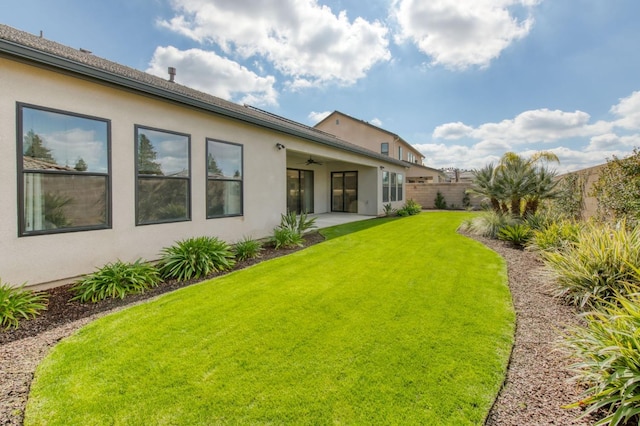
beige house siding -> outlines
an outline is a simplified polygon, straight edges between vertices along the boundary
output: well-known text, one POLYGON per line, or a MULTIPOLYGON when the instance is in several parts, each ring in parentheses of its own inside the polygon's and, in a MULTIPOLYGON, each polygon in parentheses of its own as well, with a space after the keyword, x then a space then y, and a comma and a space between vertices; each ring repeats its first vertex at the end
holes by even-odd
POLYGON ((315 173, 315 213, 330 212, 330 176, 332 171, 357 170, 359 179, 358 214, 377 215, 382 211, 381 164, 388 170, 405 173, 405 168, 401 164, 385 163, 364 155, 327 146, 298 137, 155 97, 145 95, 104 83, 13 60, 0 56, 0 86, 3 92, 0 101, 0 182, 5 202, 0 203, 0 275, 3 281, 18 285, 24 283, 30 284, 62 283, 67 279, 81 275, 114 260, 133 261, 139 258, 150 260, 156 259, 161 248, 190 236, 211 235, 233 243, 245 236, 260 238, 270 235, 286 208, 286 168, 296 160, 298 153, 321 156, 328 160, 315 173), (111 229, 105 229, 18 237, 18 180, 16 160, 16 106, 17 102, 111 120, 111 229), (139 226, 135 225, 135 191, 136 187, 134 129, 136 125, 188 134, 191 141, 191 175, 190 186, 191 221, 139 226), (206 138, 243 145, 243 216, 206 219, 206 138), (276 149, 277 142, 287 147, 283 150, 276 149))

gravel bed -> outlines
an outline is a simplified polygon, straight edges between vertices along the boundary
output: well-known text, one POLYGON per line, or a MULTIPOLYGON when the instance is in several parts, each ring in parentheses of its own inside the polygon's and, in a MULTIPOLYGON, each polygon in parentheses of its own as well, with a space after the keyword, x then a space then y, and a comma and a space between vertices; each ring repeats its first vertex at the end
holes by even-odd
MULTIPOLYGON (((543 265, 535 254, 511 248, 501 242, 474 237, 498 253, 507 261, 509 282, 517 317, 515 342, 504 385, 487 418, 486 425, 593 425, 594 419, 575 420, 580 414, 580 410, 565 410, 562 406, 577 400, 581 390, 568 381, 569 376, 566 367, 570 362, 558 346, 559 336, 566 327, 580 323, 575 310, 554 298, 543 265)), ((61 307, 61 313, 41 316, 37 320, 25 322, 18 330, 0 333, 0 425, 22 425, 23 413, 31 381, 36 367, 52 346, 84 325, 105 314, 148 299, 178 286, 174 282, 163 289, 125 300, 96 305, 61 303, 68 312, 66 318, 61 307)), ((68 288, 51 291, 57 298, 68 297, 68 288)), ((320 241, 321 237, 309 236, 307 245, 320 241)), ((284 253, 267 252, 263 258, 270 258, 284 253)))

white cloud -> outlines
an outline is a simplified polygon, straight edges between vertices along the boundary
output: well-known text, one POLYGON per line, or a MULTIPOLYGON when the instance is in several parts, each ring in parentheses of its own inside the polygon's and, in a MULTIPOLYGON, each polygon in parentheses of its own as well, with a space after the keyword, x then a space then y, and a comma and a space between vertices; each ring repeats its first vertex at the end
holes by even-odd
POLYGON ((176 14, 171 20, 159 22, 163 26, 201 43, 214 42, 227 54, 246 59, 257 56, 267 59, 282 73, 291 77, 290 87, 297 88, 331 82, 350 84, 365 76, 367 71, 377 63, 389 60, 391 56, 388 47, 387 28, 379 21, 369 22, 359 17, 350 22, 345 11, 335 15, 328 6, 319 6, 316 0, 265 0, 260 2, 259 8, 254 0, 215 1, 209 0, 173 0, 172 5, 176 14))
POLYGON ((611 108, 610 112, 621 118, 615 122, 616 126, 628 129, 640 129, 640 91, 635 91, 628 97, 621 99, 619 103, 611 108))
POLYGON ((464 137, 469 136, 473 129, 472 127, 468 126, 461 122, 455 122, 453 123, 447 123, 443 125, 436 127, 433 133, 433 138, 440 138, 448 140, 459 139, 464 137))
POLYGON ((168 66, 175 67, 177 71, 176 78, 177 82, 198 90, 235 102, 263 105, 277 105, 277 93, 274 87, 275 80, 273 76, 262 77, 235 62, 219 56, 213 52, 196 49, 191 49, 183 51, 169 45, 169 47, 157 47, 146 72, 162 77, 166 77, 168 66))
POLYGON ((431 135, 435 142, 415 145, 427 158, 427 165, 438 168, 445 167, 478 168, 498 159, 506 152, 511 151, 527 156, 541 150, 548 150, 557 154, 560 159, 560 165, 556 168, 561 172, 571 171, 603 163, 614 155, 621 157, 629 154, 634 147, 640 146, 640 133, 628 132, 640 128, 640 92, 634 92, 628 97, 621 99, 619 103, 611 108, 611 113, 616 116, 614 120, 591 123, 589 114, 582 111, 567 112, 558 110, 541 109, 525 111, 511 119, 506 119, 496 123, 486 123, 473 127, 460 122, 447 123, 436 127, 431 135), (470 145, 437 143, 440 140, 454 140, 466 140, 470 145), (617 128, 626 131, 626 135, 615 132, 617 128), (553 148, 547 148, 552 143, 559 146, 553 148))
POLYGON ((376 118, 374 118, 369 122, 373 125, 378 127, 382 127, 383 123, 380 119, 376 118))
POLYGON ((318 112, 313 111, 309 113, 308 117, 309 119, 314 125, 318 123, 324 119, 331 114, 332 111, 328 111, 318 112))
POLYGON ((530 31, 534 21, 530 10, 542 0, 394 0, 391 10, 392 16, 399 25, 399 32, 396 36, 396 42, 412 41, 423 52, 432 58, 432 63, 455 69, 464 69, 470 66, 487 67, 493 59, 497 58, 503 50, 516 41, 526 36, 530 31), (526 19, 520 20, 512 13, 514 7, 525 8, 529 13, 526 19))

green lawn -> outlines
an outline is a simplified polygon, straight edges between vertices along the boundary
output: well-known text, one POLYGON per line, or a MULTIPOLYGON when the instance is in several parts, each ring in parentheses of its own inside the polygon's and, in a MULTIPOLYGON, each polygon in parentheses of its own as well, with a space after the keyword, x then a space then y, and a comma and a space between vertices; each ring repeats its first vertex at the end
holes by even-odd
POLYGON ((67 425, 212 424, 482 424, 503 379, 512 342, 514 315, 507 283, 505 263, 498 255, 476 242, 456 234, 455 229, 468 213, 443 212, 423 214, 371 226, 358 225, 362 230, 326 241, 304 250, 171 293, 160 298, 95 321, 56 346, 37 369, 26 411, 25 424, 67 425))

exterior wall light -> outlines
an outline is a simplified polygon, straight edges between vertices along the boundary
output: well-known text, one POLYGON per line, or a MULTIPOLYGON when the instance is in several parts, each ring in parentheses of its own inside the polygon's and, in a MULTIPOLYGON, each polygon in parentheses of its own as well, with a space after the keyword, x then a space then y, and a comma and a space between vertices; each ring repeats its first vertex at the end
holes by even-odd
POLYGON ((285 149, 285 146, 281 143, 277 143, 276 146, 277 149, 280 150, 285 149))

